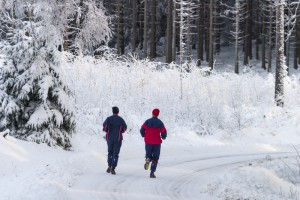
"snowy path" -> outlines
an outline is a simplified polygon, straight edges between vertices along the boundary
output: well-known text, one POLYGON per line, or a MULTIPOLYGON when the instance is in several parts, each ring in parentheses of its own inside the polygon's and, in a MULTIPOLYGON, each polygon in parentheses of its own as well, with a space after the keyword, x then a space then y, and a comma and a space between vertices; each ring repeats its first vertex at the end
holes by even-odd
POLYGON ((240 166, 246 166, 253 162, 266 161, 267 154, 271 158, 290 156, 288 148, 275 148, 256 146, 234 145, 208 145, 196 146, 183 144, 171 139, 163 144, 161 157, 156 174, 156 179, 149 179, 149 171, 143 170, 144 160, 144 145, 141 138, 134 136, 127 136, 121 151, 119 164, 116 170, 117 175, 106 174, 106 144, 104 140, 98 140, 93 137, 85 141, 79 140, 80 144, 75 150, 70 152, 59 149, 53 149, 46 146, 22 141, 9 137, 5 139, 0 138, 0 158, 1 162, 0 169, 0 200, 7 200, 82 200, 188 200, 203 200, 224 199, 216 194, 209 184, 240 166))
MULTIPOLYGON (((229 170, 240 166, 244 166, 254 161, 264 159, 268 153, 260 153, 256 154, 222 155, 217 155, 209 157, 202 157, 187 159, 183 157, 176 158, 169 158, 169 162, 159 165, 157 173, 157 179, 149 179, 149 171, 145 172, 143 168, 143 163, 137 160, 128 160, 119 166, 116 176, 105 173, 104 169, 100 169, 97 172, 93 171, 78 179, 70 191, 70 199, 78 200, 82 199, 93 200, 99 199, 116 200, 138 199, 149 200, 169 200, 182 199, 187 200, 210 199, 216 198, 203 191, 207 189, 207 185, 211 180, 219 175, 225 174, 229 170)), ((286 153, 275 153, 273 156, 285 155, 286 153)))

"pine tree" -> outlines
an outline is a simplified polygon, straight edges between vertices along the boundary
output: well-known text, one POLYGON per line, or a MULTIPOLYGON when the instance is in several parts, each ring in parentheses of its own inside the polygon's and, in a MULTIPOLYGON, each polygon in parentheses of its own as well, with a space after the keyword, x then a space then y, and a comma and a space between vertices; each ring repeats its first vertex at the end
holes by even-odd
POLYGON ((5 32, 6 40, 0 45, 1 53, 5 56, 5 60, 0 70, 0 131, 9 128, 12 136, 22 139, 39 143, 46 143, 50 146, 60 146, 67 149, 71 146, 70 138, 75 127, 75 123, 74 116, 71 104, 69 100, 70 91, 63 81, 61 76, 60 61, 60 54, 58 51, 58 46, 61 41, 55 37, 59 31, 55 25, 50 21, 46 21, 51 12, 51 8, 40 2, 39 8, 44 11, 34 10, 36 8, 34 4, 25 3, 19 6, 25 10, 17 14, 18 18, 15 18, 8 9, 1 17, 1 24, 9 29, 5 32))

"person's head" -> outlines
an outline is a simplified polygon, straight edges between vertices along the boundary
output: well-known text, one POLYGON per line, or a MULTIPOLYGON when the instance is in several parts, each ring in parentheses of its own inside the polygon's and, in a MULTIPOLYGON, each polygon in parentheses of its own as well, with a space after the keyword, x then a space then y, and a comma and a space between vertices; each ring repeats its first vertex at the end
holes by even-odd
POLYGON ((153 108, 152 114, 155 118, 156 117, 159 115, 160 111, 159 109, 155 108, 154 110, 153 108))
POLYGON ((115 106, 111 108, 113 109, 112 110, 113 114, 118 114, 119 112, 119 108, 115 106))

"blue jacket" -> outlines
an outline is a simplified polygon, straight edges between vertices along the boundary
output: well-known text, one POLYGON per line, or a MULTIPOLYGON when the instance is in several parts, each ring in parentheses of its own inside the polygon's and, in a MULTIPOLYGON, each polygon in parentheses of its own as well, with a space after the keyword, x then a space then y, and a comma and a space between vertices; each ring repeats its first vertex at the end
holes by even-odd
POLYGON ((123 118, 117 115, 112 115, 105 120, 103 124, 103 131, 107 132, 106 133, 106 140, 109 141, 120 142, 123 140, 123 136, 122 133, 126 132, 127 126, 123 118))

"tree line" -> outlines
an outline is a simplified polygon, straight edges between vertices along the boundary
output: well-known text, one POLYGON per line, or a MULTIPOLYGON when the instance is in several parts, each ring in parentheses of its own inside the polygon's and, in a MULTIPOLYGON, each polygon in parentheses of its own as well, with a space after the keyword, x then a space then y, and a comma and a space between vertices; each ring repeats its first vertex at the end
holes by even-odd
MULTIPOLYGON (((161 57, 165 57, 165 62, 169 63, 180 60, 188 61, 192 60, 196 60, 199 66, 205 61, 211 69, 214 67, 214 60, 216 55, 221 55, 224 46, 235 46, 236 50, 236 66, 234 70, 238 74, 239 61, 244 66, 249 66, 249 60, 254 59, 261 61, 261 67, 268 71, 272 71, 272 60, 275 59, 276 35, 276 4, 277 0, 175 0, 103 0, 103 4, 106 9, 108 14, 114 22, 112 27, 115 33, 115 35, 109 43, 110 47, 114 47, 119 55, 130 53, 138 54, 142 59, 147 57, 154 59, 161 57), (192 55, 192 51, 197 52, 192 55)), ((300 21, 299 0, 286 0, 284 7, 284 26, 285 36, 284 53, 286 57, 286 63, 289 68, 298 69, 300 62, 300 21)))

